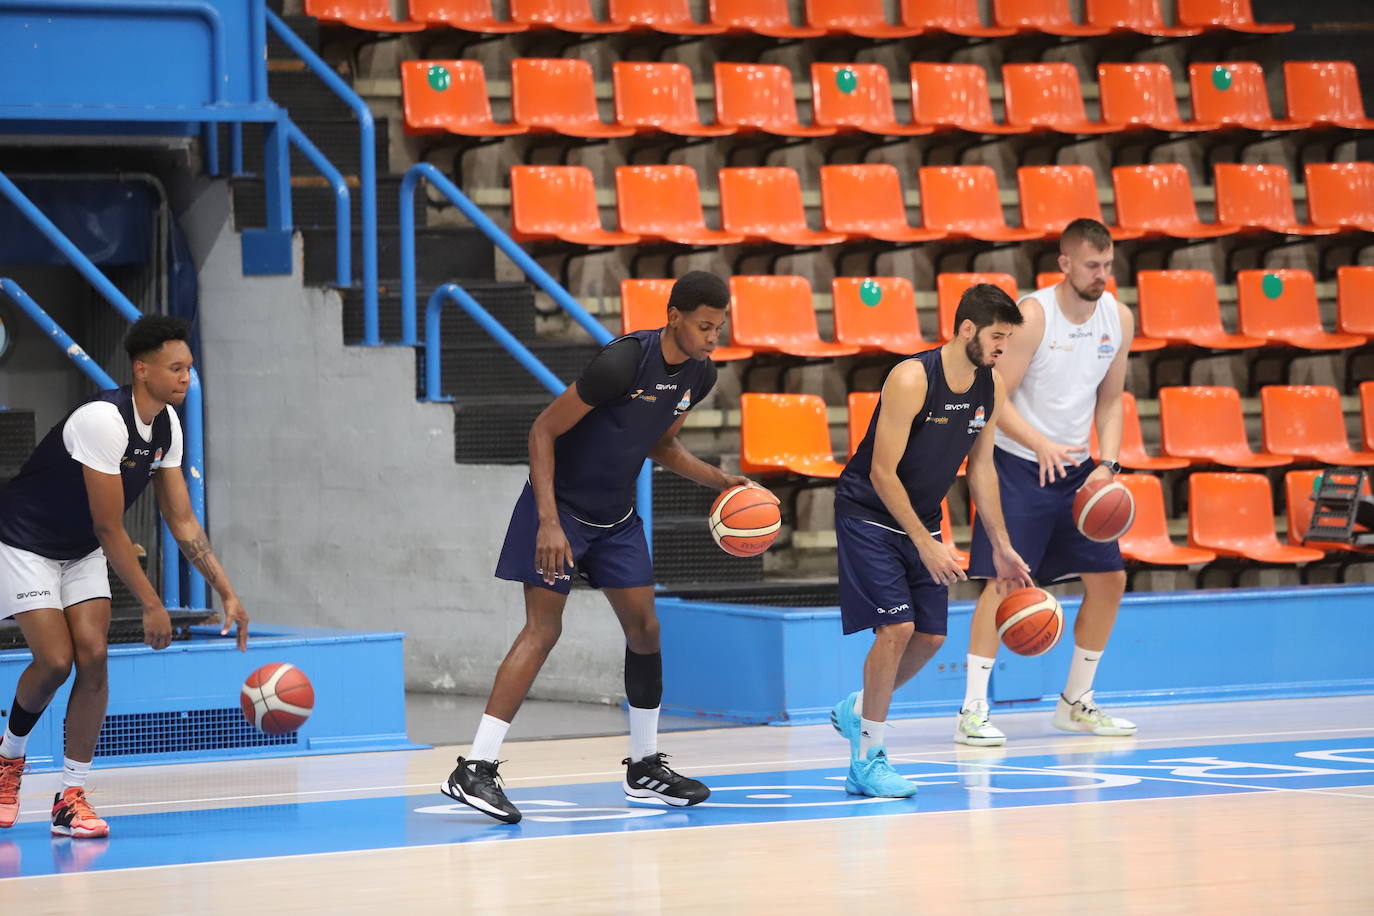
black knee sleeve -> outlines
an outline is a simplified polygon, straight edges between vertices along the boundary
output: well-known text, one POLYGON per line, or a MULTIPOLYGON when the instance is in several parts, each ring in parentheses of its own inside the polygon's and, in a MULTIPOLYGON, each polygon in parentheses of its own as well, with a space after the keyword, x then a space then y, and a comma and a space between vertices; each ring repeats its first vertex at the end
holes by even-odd
POLYGON ((660 706, 662 693, 662 660, 660 651, 649 654, 637 654, 627 647, 625 654, 624 676, 627 699, 631 706, 642 709, 652 709, 660 706))

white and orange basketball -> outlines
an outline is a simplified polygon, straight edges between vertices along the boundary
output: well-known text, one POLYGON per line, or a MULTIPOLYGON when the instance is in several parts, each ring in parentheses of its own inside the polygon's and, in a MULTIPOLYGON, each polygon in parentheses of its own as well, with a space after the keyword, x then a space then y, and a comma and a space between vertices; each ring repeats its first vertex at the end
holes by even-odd
POLYGON ((1023 587, 1012 592, 998 606, 995 617, 998 636, 1010 650, 1024 656, 1037 656, 1046 653, 1055 646, 1063 632, 1064 624, 1062 608, 1054 596, 1037 587, 1023 587))
POLYGON ((1085 537, 1096 542, 1111 542, 1117 540, 1128 531, 1134 521, 1135 507, 1131 492, 1122 484, 1113 480, 1098 479, 1087 483, 1076 492, 1073 504, 1073 515, 1076 526, 1085 537))
POLYGON ((298 730, 311 715, 315 699, 312 683, 304 673, 290 663, 270 663, 259 668, 249 675, 241 690, 241 707, 248 722, 260 731, 269 734, 286 734, 298 730))
POLYGON ((710 532, 718 545, 729 554, 742 557, 756 556, 768 549, 777 537, 781 527, 781 518, 778 498, 764 487, 740 485, 723 491, 713 503, 709 517, 710 532))

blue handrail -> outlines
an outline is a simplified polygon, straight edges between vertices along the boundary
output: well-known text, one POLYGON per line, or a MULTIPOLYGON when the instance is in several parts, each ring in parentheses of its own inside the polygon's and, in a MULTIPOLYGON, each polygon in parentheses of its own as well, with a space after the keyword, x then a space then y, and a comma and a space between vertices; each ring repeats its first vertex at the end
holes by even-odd
POLYGON ((351 261, 351 220, 350 193, 343 175, 292 120, 287 119, 286 123, 289 141, 301 151, 330 184, 335 196, 336 212, 336 285, 342 288, 350 286, 352 282, 351 261))
POLYGON ((452 400, 443 395, 440 376, 440 313, 445 302, 453 302, 461 307, 543 385, 557 397, 568 387, 524 345, 466 291, 456 283, 447 283, 438 287, 429 298, 425 313, 425 388, 427 401, 452 400))
POLYGON ((377 227, 375 129, 373 116, 365 102, 311 49, 271 10, 265 10, 266 22, 275 34, 338 96, 349 106, 358 119, 360 131, 360 165, 363 273, 364 323, 363 344, 368 346, 380 345, 377 300, 377 227))
MULTIPOLYGON (((0 191, 58 250, 79 273, 88 280, 115 310, 132 323, 142 317, 141 312, 109 280, 4 173, 0 171, 0 191)), ((198 373, 193 367, 187 398, 183 406, 184 425, 183 468, 193 507, 200 522, 204 525, 205 485, 203 450, 203 410, 198 373)), ((197 603, 196 607, 205 607, 205 581, 197 569, 188 568, 188 598, 197 603)), ((171 543, 164 540, 163 555, 172 550, 171 543)), ((99 384, 108 381, 110 387, 118 387, 106 374, 99 384)), ((164 595, 168 594, 168 581, 164 578, 164 595)), ((40 308, 37 313, 51 320, 40 308)), ((39 322, 51 334, 53 330, 39 322)), ((67 337, 68 346, 76 346, 67 337)))
POLYGON ((71 361, 101 389, 115 389, 120 386, 97 364, 90 357, 22 288, 17 282, 9 278, 0 278, 0 292, 4 293, 36 324, 71 361))

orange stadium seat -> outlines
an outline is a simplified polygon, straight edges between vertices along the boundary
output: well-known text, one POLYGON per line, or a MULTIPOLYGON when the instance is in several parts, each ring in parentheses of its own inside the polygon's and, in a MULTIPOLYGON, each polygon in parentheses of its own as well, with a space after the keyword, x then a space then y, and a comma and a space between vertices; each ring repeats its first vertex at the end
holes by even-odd
POLYGON ((1261 389, 1263 440, 1265 450, 1271 454, 1290 455, 1301 460, 1316 461, 1331 465, 1374 466, 1374 451, 1355 452, 1349 446, 1340 394, 1335 388, 1324 386, 1266 386, 1261 389))
POLYGON ((718 123, 736 128, 739 132, 756 131, 787 137, 806 138, 830 136, 836 132, 833 128, 814 125, 802 125, 798 118, 792 81, 788 68, 777 65, 724 63, 718 61, 714 66, 716 118, 718 123))
POLYGON ((1315 236, 1336 234, 1338 229, 1298 223, 1296 215, 1288 169, 1282 165, 1217 163, 1215 169, 1216 209, 1218 222, 1250 230, 1265 230, 1279 234, 1315 236))
MULTIPOLYGON (((1332 552, 1366 552, 1366 550, 1345 542, 1311 541, 1303 545, 1303 537, 1310 525, 1314 507, 1313 497, 1316 478, 1325 472, 1320 469, 1287 471, 1284 479, 1287 522, 1287 544, 1332 552)), ((1367 496, 1371 493, 1367 478, 1362 492, 1367 496)))
POLYGON ((680 36, 700 36, 721 34, 727 31, 725 27, 717 24, 696 22, 692 17, 688 0, 609 0, 608 16, 611 22, 626 26, 632 30, 648 30, 680 36))
POLYGON ((622 166, 616 168, 617 204, 621 231, 635 234, 646 240, 661 240, 685 245, 704 246, 739 244, 744 236, 707 227, 700 198, 697 174, 690 166, 676 165, 622 166))
POLYGON ((760 352, 778 352, 801 357, 831 358, 854 355, 860 351, 858 347, 823 341, 819 335, 810 284, 803 276, 736 276, 731 277, 733 342, 760 352))
POLYGON ((618 124, 646 132, 653 131, 691 137, 717 137, 733 134, 736 128, 720 124, 705 125, 700 121, 694 91, 692 73, 687 66, 677 63, 615 61, 612 69, 616 118, 618 124))
POLYGON ((859 347, 866 352, 887 352, 902 355, 913 354, 938 346, 922 337, 913 289, 909 281, 900 277, 837 277, 832 280, 832 302, 835 339, 837 343, 859 347))
POLYGON ((1159 0, 1086 0, 1085 20, 1088 25, 1108 29, 1114 32, 1132 32, 1146 36, 1172 38, 1195 36, 1202 33, 1201 27, 1169 26, 1164 24, 1159 0))
POLYGON ((602 226, 596 199, 596 191, 590 169, 578 166, 516 166, 511 168, 512 237, 517 241, 542 241, 555 239, 578 245, 607 246, 633 244, 639 241, 638 235, 607 231, 602 226))
POLYGON ((809 26, 822 29, 833 35, 849 35, 876 40, 889 40, 913 37, 921 34, 923 30, 918 27, 890 23, 886 20, 882 0, 806 0, 806 19, 809 26))
POLYGON ((1077 24, 1071 17, 1068 0, 993 0, 993 18, 996 25, 1023 33, 1042 33, 1065 37, 1094 37, 1108 34, 1109 29, 1098 26, 1077 24))
POLYGON ((1298 121, 1273 118, 1263 72, 1259 64, 1247 61, 1232 61, 1221 63, 1194 63, 1189 66, 1189 79, 1191 88, 1194 118, 1201 122, 1214 123, 1220 126, 1261 131, 1284 131, 1305 129, 1311 125, 1298 121))
POLYGON ((1134 562, 1164 566, 1184 566, 1211 562, 1217 558, 1214 551, 1174 544, 1170 537, 1160 478, 1147 474, 1117 475, 1116 481, 1124 485, 1134 498, 1135 514, 1131 528, 1117 541, 1123 557, 1134 562))
POLYGON ((594 19, 589 0, 510 0, 510 14, 513 21, 526 24, 533 28, 552 28, 576 34, 605 34, 623 32, 628 28, 625 24, 594 19))
POLYGON ((412 20, 434 26, 444 25, 464 31, 489 34, 505 34, 525 31, 529 28, 527 24, 495 19, 490 0, 409 0, 409 9, 412 20))
POLYGON ((787 0, 710 0, 710 21, 733 32, 747 32, 782 39, 814 38, 825 34, 825 30, 809 26, 797 26, 792 23, 787 0))
POLYGON ((847 399, 848 409, 848 454, 851 458, 866 435, 880 400, 880 392, 864 392, 850 392, 847 399))
MULTIPOLYGON (((621 281, 621 334, 628 334, 635 331, 661 328, 665 325, 667 304, 675 281, 671 279, 626 279, 621 281)), ((750 348, 719 344, 710 356, 713 361, 718 363, 750 358, 754 354, 750 348)))
POLYGON ((934 129, 928 126, 897 122, 895 115, 891 87, 886 67, 878 64, 844 63, 813 63, 811 67, 814 120, 817 125, 835 128, 839 132, 858 131, 885 136, 918 136, 932 133, 934 129))
POLYGON ((1142 230, 1150 235, 1163 235, 1185 239, 1203 239, 1235 234, 1236 227, 1218 223, 1202 223, 1198 218, 1190 181, 1186 168, 1178 162, 1152 165, 1115 167, 1112 171, 1117 220, 1121 226, 1134 230, 1142 230))
POLYGON ((1374 381, 1364 381, 1359 386, 1359 391, 1362 429, 1363 435, 1363 448, 1367 451, 1374 451, 1374 381))
POLYGON ((1361 130, 1374 129, 1374 120, 1366 116, 1356 66, 1351 61, 1286 61, 1284 65, 1287 115, 1294 120, 1361 130))
POLYGON ((1006 123, 1074 135, 1106 134, 1121 131, 1117 126, 1087 119, 1077 70, 1071 63, 1004 64, 1002 68, 1006 123))
POLYGON ((972 133, 993 134, 1022 134, 1030 132, 1028 127, 1002 124, 993 120, 987 76, 983 67, 976 64, 957 64, 913 62, 911 66, 911 104, 914 123, 941 129, 956 129, 972 133))
POLYGON ((394 33, 403 33, 423 31, 429 26, 423 22, 401 21, 393 19, 389 0, 305 0, 304 13, 325 23, 341 24, 364 31, 394 33))
MULTIPOLYGON (((1023 227, 1037 229, 1049 236, 1056 236, 1073 220, 1085 217, 1105 223, 1099 201, 1095 173, 1091 167, 1085 165, 1023 166, 1017 170, 1017 176, 1023 227)), ((1144 235, 1142 231, 1124 229, 1118 226, 1108 226, 1114 240, 1136 239, 1144 235)))
POLYGON ((1204 132, 1218 129, 1219 125, 1181 119, 1174 91, 1173 74, 1166 64, 1152 62, 1104 63, 1098 66, 1099 87, 1102 122, 1122 130, 1146 128, 1172 132, 1204 132))
POLYGON ((821 166, 820 173, 823 220, 826 230, 858 238, 871 238, 894 243, 915 243, 942 239, 947 235, 943 231, 914 227, 909 224, 898 169, 889 163, 821 166))
POLYGON ((401 64, 401 76, 404 116, 404 129, 407 134, 436 134, 446 132, 473 137, 500 137, 526 133, 530 129, 523 125, 493 121, 482 64, 475 60, 446 60, 442 61, 406 61, 401 64))
POLYGON ((1177 0, 1177 21, 1180 26, 1227 30, 1258 34, 1267 34, 1293 31, 1294 23, 1258 23, 1254 19, 1250 0, 1177 0))
POLYGON ((1245 335, 1227 333, 1222 324, 1214 273, 1203 270, 1144 270, 1137 273, 1137 304, 1139 328, 1148 337, 1164 340, 1173 345, 1228 350, 1249 349, 1264 346, 1265 340, 1245 335))
POLYGON ((836 244, 846 240, 843 234, 812 230, 806 221, 798 175, 793 169, 782 167, 762 167, 758 168, 726 168, 719 171, 720 210, 723 230, 744 236, 750 242, 772 242, 785 245, 806 246, 836 244))
POLYGON ((1374 162, 1341 162, 1337 163, 1310 163, 1305 166, 1309 219, 1314 225, 1340 228, 1348 230, 1374 231, 1374 162))
POLYGON ((1323 330, 1313 276, 1309 271, 1285 269, 1281 270, 1242 270, 1237 273, 1239 328, 1243 334, 1266 339, 1269 343, 1311 350, 1331 350, 1357 347, 1365 342, 1364 336, 1342 333, 1329 333, 1323 330))
POLYGON ((834 460, 825 403, 820 396, 808 394, 770 394, 746 393, 741 395, 740 468, 743 473, 752 474, 785 471, 803 476, 836 479, 843 470, 844 464, 834 460))
POLYGON ((920 28, 927 32, 943 32, 964 37, 981 38, 1005 37, 1016 34, 1016 29, 984 25, 980 17, 978 0, 901 0, 901 18, 904 25, 920 28))
POLYGON ((940 344, 952 339, 954 319, 959 302, 964 292, 972 286, 982 283, 988 283, 1001 287, 1014 301, 1019 299, 1015 278, 1009 274, 1001 273, 942 273, 937 276, 937 338, 940 344))
POLYGON ((1044 238, 1044 231, 1036 229, 1007 227, 994 171, 986 165, 969 166, 921 167, 918 172, 923 225, 927 228, 941 230, 956 238, 964 237, 990 242, 1018 242, 1044 238))
MULTIPOLYGON (((1122 391, 1122 435, 1118 460, 1125 468, 1144 471, 1157 471, 1174 470, 1190 467, 1189 459, 1151 455, 1145 450, 1136 398, 1128 391, 1122 391)), ((1100 448, 1095 423, 1090 429, 1090 453, 1095 460, 1100 460, 1100 448)))
POLYGON ((1365 336, 1374 341, 1374 267, 1347 265, 1337 268, 1337 304, 1338 330, 1344 333, 1365 336))
POLYGON ((1180 386, 1159 388, 1161 447, 1165 455, 1189 459, 1195 464, 1213 464, 1243 468, 1264 468, 1290 465, 1294 460, 1286 456, 1252 452, 1248 441, 1239 393, 1234 388, 1219 386, 1180 386))
POLYGON ((513 120, 536 131, 554 132, 568 136, 593 139, 603 139, 631 136, 636 130, 632 127, 607 124, 601 120, 597 107, 591 63, 580 59, 516 58, 511 64, 513 120))
POLYGON ((1276 537, 1271 485, 1265 475, 1250 473, 1193 473, 1189 478, 1189 546, 1212 550, 1222 556, 1244 558, 1264 563, 1291 564, 1320 561, 1325 555, 1319 550, 1281 544, 1276 537))

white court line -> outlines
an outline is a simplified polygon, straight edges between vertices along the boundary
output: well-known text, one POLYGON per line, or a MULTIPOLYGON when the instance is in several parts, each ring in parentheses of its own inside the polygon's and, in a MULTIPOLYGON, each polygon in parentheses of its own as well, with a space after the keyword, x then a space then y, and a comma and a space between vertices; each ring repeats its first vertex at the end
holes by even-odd
MULTIPOLYGON (((415 784, 384 786, 361 786, 302 791, 211 797, 100 805, 102 810, 137 808, 218 802, 247 801, 304 796, 433 788, 437 791, 438 781, 415 784)), ((1177 737, 1108 739, 1136 744, 1190 741, 1211 741, 1240 738, 1254 738, 1339 733, 1374 732, 1374 727, 1300 730, 1177 737)), ((848 761, 848 755, 836 756, 677 766, 678 771, 710 771, 753 767, 843 763, 848 761)), ((564 780, 594 777, 616 777, 622 775, 622 769, 502 779, 508 784, 552 780, 564 780)), ((924 758, 949 756, 947 750, 896 754, 890 757, 895 762, 947 762, 938 760, 930 761, 924 758)), ((1089 736, 1074 736, 1067 734, 1055 744, 1016 745, 1016 752, 1028 750, 1064 750, 1063 741, 1084 740, 1089 736)), ((20 816, 43 814, 50 817, 50 807, 22 810, 20 816)), ((1114 749, 1117 745, 1085 745, 1080 752, 1087 753, 1097 750, 1114 749)), ((200 764, 177 764, 173 766, 196 766, 200 764)))

